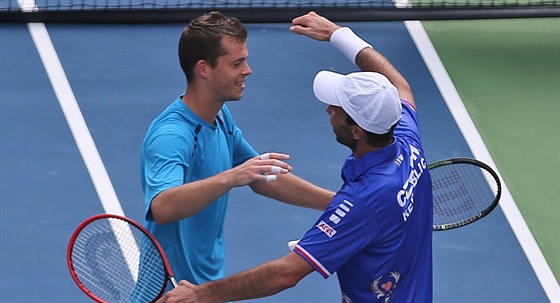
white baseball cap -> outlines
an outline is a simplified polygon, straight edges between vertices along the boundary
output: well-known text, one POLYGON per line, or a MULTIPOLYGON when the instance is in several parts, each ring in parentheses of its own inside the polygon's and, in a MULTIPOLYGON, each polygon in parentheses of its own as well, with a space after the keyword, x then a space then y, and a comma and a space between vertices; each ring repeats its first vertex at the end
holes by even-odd
POLYGON ((320 71, 315 77, 313 85, 314 94, 321 101, 327 104, 340 107, 362 128, 369 132, 377 134, 384 134, 390 131, 390 128, 400 120, 402 115, 402 107, 397 89, 384 75, 374 72, 356 72, 345 75, 329 71, 320 71))

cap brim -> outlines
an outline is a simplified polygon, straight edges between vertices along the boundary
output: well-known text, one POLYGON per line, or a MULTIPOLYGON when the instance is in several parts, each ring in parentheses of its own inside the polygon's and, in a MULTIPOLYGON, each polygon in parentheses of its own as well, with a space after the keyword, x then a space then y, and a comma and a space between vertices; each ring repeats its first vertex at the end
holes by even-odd
POLYGON ((344 77, 346 75, 339 74, 334 72, 326 71, 320 71, 314 78, 313 86, 313 90, 315 95, 318 99, 324 103, 331 105, 337 106, 341 106, 339 100, 337 96, 336 89, 344 77))

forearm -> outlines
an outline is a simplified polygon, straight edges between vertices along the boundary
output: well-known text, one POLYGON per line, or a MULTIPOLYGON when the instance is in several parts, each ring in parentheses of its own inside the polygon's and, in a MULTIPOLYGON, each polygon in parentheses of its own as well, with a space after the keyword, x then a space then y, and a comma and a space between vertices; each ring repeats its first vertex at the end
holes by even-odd
POLYGON ((410 86, 406 80, 387 58, 376 50, 370 45, 348 28, 341 28, 332 33, 330 43, 339 50, 350 60, 358 66, 363 71, 367 71, 376 72, 384 75, 398 90, 400 98, 408 101, 412 103, 414 102, 410 86))
POLYGON ((387 58, 373 48, 363 48, 358 54, 356 58, 356 64, 362 71, 373 71, 385 75, 397 89, 401 98, 410 102, 414 102, 410 86, 406 80, 402 75, 390 62, 387 58))
POLYGON ((273 199, 289 204, 323 211, 326 209, 335 194, 334 192, 320 187, 292 174, 286 174, 279 177, 276 181, 267 183, 265 182, 254 182, 251 186, 255 192, 273 199))
POLYGON ((289 159, 289 155, 280 153, 268 153, 267 158, 263 159, 259 156, 250 159, 242 164, 206 179, 192 182, 163 191, 153 199, 151 206, 152 215, 157 223, 162 224, 173 222, 194 215, 234 187, 238 187, 246 185, 256 181, 268 180, 269 174, 280 175, 288 174, 292 167, 283 161, 289 159))
POLYGON ((294 252, 292 252, 282 258, 275 260, 220 280, 205 283, 198 286, 184 280, 180 282, 178 286, 164 295, 157 303, 215 303, 251 299, 269 296, 296 285, 302 279, 314 270, 312 266, 294 252))
POLYGON ((273 295, 286 289, 294 286, 307 275, 313 271, 313 268, 296 253, 292 252, 282 258, 272 261, 217 281, 206 283, 201 285, 195 290, 194 294, 197 299, 195 302, 222 302, 244 300, 264 297, 273 295))
POLYGON ((286 289, 295 286, 297 282, 282 272, 282 268, 279 264, 279 259, 256 267, 218 281, 208 283, 201 285, 200 292, 208 295, 212 299, 206 300, 201 300, 201 302, 220 302, 235 301, 265 297, 273 295, 286 289))
POLYGON ((414 104, 413 97, 409 85, 405 79, 388 60, 365 41, 359 37, 348 28, 343 28, 329 20, 313 12, 293 19, 290 30, 298 34, 304 35, 316 40, 323 41, 328 41, 352 62, 357 65, 364 71, 378 72, 386 76, 395 86, 399 92, 400 97, 414 104))
POLYGON ((171 188, 164 191, 157 195, 153 200, 151 206, 151 211, 155 221, 159 224, 164 224, 174 222, 192 216, 199 212, 232 188, 232 184, 228 172, 227 172, 202 180, 189 183, 171 188))

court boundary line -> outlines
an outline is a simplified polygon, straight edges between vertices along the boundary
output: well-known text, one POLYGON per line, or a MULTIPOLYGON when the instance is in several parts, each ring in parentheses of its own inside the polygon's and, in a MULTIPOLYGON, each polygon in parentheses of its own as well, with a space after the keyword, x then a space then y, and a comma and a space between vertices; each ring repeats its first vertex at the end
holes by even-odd
POLYGON ((81 111, 48 32, 44 23, 28 23, 28 28, 59 103, 92 181, 105 212, 124 216, 124 212, 100 155, 81 111))
POLYGON ((465 138, 474 157, 494 167, 503 184, 501 200, 499 204, 506 218, 525 254, 550 302, 560 302, 560 286, 550 267, 531 232, 508 188, 476 127, 469 114, 452 81, 420 21, 405 21, 404 23, 432 76, 461 132, 465 138))

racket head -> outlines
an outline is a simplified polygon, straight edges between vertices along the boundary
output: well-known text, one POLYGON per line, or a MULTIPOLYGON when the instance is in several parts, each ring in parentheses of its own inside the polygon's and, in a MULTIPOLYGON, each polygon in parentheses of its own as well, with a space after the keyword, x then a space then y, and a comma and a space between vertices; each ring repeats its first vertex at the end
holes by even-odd
POLYGON ((453 229, 470 224, 488 215, 498 204, 502 192, 500 179, 494 170, 486 164, 478 160, 470 158, 453 158, 433 163, 428 166, 432 179, 432 185, 434 208, 433 221, 433 231, 439 231, 453 229))
POLYGON ((67 252, 67 261, 71 276, 81 290, 96 302, 118 303, 123 302, 143 303, 154 302, 165 292, 169 280, 174 281, 173 274, 163 250, 157 241, 143 226, 128 218, 112 214, 100 214, 88 218, 77 227, 70 239, 67 252))

